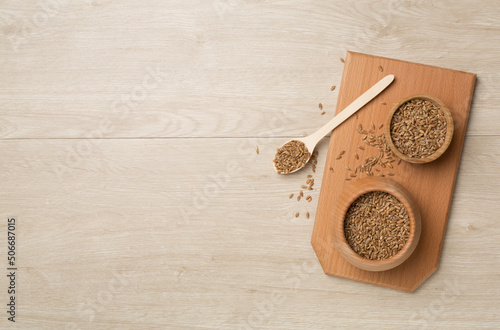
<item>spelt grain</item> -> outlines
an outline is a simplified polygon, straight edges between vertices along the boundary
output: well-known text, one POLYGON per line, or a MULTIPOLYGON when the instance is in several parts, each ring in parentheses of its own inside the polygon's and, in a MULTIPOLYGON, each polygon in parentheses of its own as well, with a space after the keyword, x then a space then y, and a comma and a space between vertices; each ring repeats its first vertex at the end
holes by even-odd
POLYGON ((446 138, 447 128, 447 124, 445 116, 439 106, 430 101, 421 99, 412 99, 399 107, 394 114, 391 123, 390 129, 392 141, 397 149, 403 154, 411 158, 424 158, 433 154, 443 145, 446 138))
POLYGON ((275 157, 273 161, 277 170, 278 174, 286 174, 299 168, 306 164, 311 156, 305 144, 299 141, 293 140, 288 142, 277 150, 275 157))
POLYGON ((373 260, 383 260, 391 257, 397 254, 404 246, 408 240, 410 229, 410 219, 405 207, 396 197, 387 193, 378 191, 372 191, 361 196, 352 203, 347 212, 344 222, 344 233, 347 241, 351 248, 362 257, 373 260))

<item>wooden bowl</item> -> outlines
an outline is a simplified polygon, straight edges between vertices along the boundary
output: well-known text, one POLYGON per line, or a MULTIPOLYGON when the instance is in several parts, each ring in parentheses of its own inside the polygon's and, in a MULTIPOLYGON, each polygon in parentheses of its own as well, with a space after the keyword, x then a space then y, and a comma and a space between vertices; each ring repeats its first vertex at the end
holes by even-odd
POLYGON ((450 111, 442 101, 435 97, 424 94, 418 94, 410 96, 404 98, 394 105, 387 117, 385 124, 385 134, 387 143, 393 153, 406 162, 417 164, 422 164, 430 162, 440 157, 446 150, 450 144, 454 133, 454 127, 453 118, 450 111), (447 131, 444 143, 441 147, 432 154, 424 158, 412 158, 400 152, 394 144, 391 137, 390 129, 393 116, 400 106, 413 99, 421 99, 429 101, 437 105, 442 110, 447 123, 447 131))
POLYGON ((346 185, 340 196, 334 205, 334 209, 332 215, 332 233, 334 245, 342 257, 351 264, 358 268, 370 271, 383 271, 391 269, 403 263, 414 251, 418 243, 421 232, 421 221, 419 209, 407 191, 399 184, 390 179, 379 177, 367 177, 346 185), (349 246, 344 233, 344 220, 347 212, 351 204, 359 197, 364 194, 373 191, 381 191, 386 192, 396 197, 406 207, 410 220, 410 232, 408 240, 401 250, 396 255, 384 260, 371 260, 363 257, 358 254, 349 246))

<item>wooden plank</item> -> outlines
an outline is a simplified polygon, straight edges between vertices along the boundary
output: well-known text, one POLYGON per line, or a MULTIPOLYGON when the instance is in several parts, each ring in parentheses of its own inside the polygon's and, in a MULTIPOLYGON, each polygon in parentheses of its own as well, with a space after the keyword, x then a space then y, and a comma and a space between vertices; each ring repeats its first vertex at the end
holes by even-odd
MULTIPOLYGON (((217 327, 236 328, 250 323, 259 327, 276 328, 284 324, 290 329, 319 328, 332 322, 345 325, 422 327, 424 323, 431 327, 494 327, 499 322, 495 316, 500 268, 499 255, 492 247, 500 240, 500 231, 494 214, 500 213, 498 172, 500 165, 500 137, 473 137, 466 141, 439 271, 420 287, 409 302, 408 296, 399 292, 324 275, 309 243, 314 219, 305 220, 303 212, 314 214, 321 184, 322 170, 314 174, 309 168, 285 178, 274 173, 271 164, 275 149, 283 139, 158 139, 104 140, 96 147, 93 156, 66 171, 61 181, 53 171, 53 164, 64 163, 74 140, 35 141, 31 140, 0 141, 1 218, 16 215, 19 221, 19 327, 63 328, 74 323, 80 328, 141 327, 217 327), (196 195, 215 183, 214 177, 237 151, 237 164, 243 168, 218 193, 213 192, 188 221, 184 221, 181 207, 194 207, 196 195), (313 174, 317 182, 312 203, 287 199, 290 192, 297 193, 307 174, 313 174), (254 147, 258 142, 261 155, 255 155, 254 147), (271 311, 261 312, 263 306, 271 306, 271 311), (360 316, 367 313, 375 317, 367 319, 360 316), (298 210, 302 215, 297 219, 293 216, 298 210), (275 303, 270 298, 283 297, 275 303), (295 318, 301 312, 300 322, 295 318)), ((326 138, 319 146, 319 170, 324 167, 328 143, 326 138)), ((0 254, 5 255, 5 240, 0 240, 0 254)), ((6 290, 0 290, 0 301, 6 301, 6 290)), ((0 221, 0 232, 5 233, 5 221, 0 221)), ((7 327, 7 320, 2 316, 0 326, 7 327)), ((0 281, 1 288, 6 288, 6 277, 0 281)))
MULTIPOLYGON (((326 273, 332 275, 407 291, 413 291, 437 268, 444 236, 463 144, 476 76, 473 74, 435 67, 361 54, 348 52, 337 107, 338 113, 358 96, 387 74, 393 74, 396 81, 358 113, 358 118, 352 117, 332 133, 312 240, 313 246, 326 273), (439 159, 427 164, 420 165, 403 162, 399 165, 394 164, 383 168, 379 166, 379 173, 390 178, 404 186, 413 198, 420 210, 422 222, 422 232, 419 244, 409 259, 399 266, 390 270, 379 272, 364 271, 350 264, 339 255, 332 243, 330 222, 333 204, 340 194, 344 186, 352 183, 344 179, 353 173, 345 168, 353 169, 362 164, 365 158, 378 155, 379 151, 362 140, 363 134, 357 132, 358 127, 374 131, 373 135, 380 135, 385 131, 379 126, 384 124, 390 108, 400 100, 413 94, 427 94, 437 97, 449 107, 454 119, 455 130, 453 139, 448 149, 439 159), (347 152, 341 159, 337 159, 341 151, 347 152)), ((356 179, 367 176, 367 173, 358 173, 356 179)))
POLYGON ((343 67, 338 58, 352 50, 474 72, 480 76, 474 105, 483 110, 472 114, 470 134, 498 134, 490 122, 500 122, 500 94, 495 92, 500 83, 500 51, 495 45, 500 43, 499 23, 490 17, 500 17, 500 6, 491 6, 487 0, 451 4, 438 8, 417 2, 377 4, 375 10, 371 1, 362 1, 359 5, 324 2, 252 3, 235 0, 218 0, 214 2, 197 2, 195 11, 191 2, 156 2, 150 6, 131 0, 117 2, 97 1, 60 1, 60 10, 43 21, 45 11, 39 6, 23 6, 14 1, 3 1, 0 22, 0 110, 0 138, 84 138, 96 131, 102 121, 111 120, 114 128, 104 133, 106 137, 245 137, 262 135, 261 124, 271 121, 277 112, 286 112, 287 123, 279 130, 265 136, 293 136, 314 131, 334 112, 338 90, 331 92, 330 86, 339 85, 343 67), (158 87, 148 89, 144 98, 138 93, 132 101, 133 89, 141 87, 149 69, 160 71, 165 77, 158 87), (130 99, 131 108, 125 120, 122 114, 129 105, 114 106, 124 98, 130 99), (444 15, 449 20, 460 20, 461 41, 456 40, 456 22, 443 21, 444 15), (325 106, 326 116, 321 117, 316 106, 321 101, 325 106), (35 16, 41 18, 40 24, 29 24, 35 16), (393 28, 405 22, 406 29, 393 28))

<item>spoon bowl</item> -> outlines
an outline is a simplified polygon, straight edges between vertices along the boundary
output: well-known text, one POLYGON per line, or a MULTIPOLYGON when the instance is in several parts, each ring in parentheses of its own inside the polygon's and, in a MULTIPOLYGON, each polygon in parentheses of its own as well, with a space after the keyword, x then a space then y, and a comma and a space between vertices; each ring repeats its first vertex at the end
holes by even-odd
POLYGON ((315 143, 310 137, 313 135, 310 135, 303 138, 297 138, 286 141, 279 149, 280 149, 289 143, 293 141, 298 141, 304 143, 309 153, 310 154, 308 159, 299 167, 287 173, 279 172, 276 166, 275 162, 273 162, 273 167, 276 172, 280 174, 291 174, 298 171, 307 165, 312 156, 312 152, 313 152, 317 142, 315 143))

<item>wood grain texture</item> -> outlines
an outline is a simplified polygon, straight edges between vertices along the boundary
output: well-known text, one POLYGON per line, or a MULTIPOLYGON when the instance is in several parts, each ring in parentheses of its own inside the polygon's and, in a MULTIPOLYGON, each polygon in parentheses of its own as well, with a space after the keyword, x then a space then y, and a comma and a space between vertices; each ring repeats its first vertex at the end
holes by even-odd
MULTIPOLYGON (((3 159, 0 178, 3 188, 0 205, 2 218, 15 215, 19 220, 20 292, 19 327, 63 328, 74 321, 79 328, 154 327, 221 327, 234 328, 249 323, 271 328, 287 326, 291 328, 323 328, 340 324, 344 326, 402 325, 419 329, 423 323, 435 327, 492 327, 499 323, 494 313, 500 289, 492 284, 499 280, 500 266, 498 253, 490 249, 500 238, 500 231, 494 214, 500 211, 497 196, 500 186, 496 179, 500 165, 500 137, 473 137, 467 138, 439 270, 414 293, 409 294, 327 276, 323 272, 309 243, 321 181, 321 173, 314 174, 309 167, 286 178, 275 175, 270 162, 281 138, 259 140, 260 156, 255 154, 254 143, 243 139, 159 139, 106 140, 96 147, 94 156, 65 172, 62 182, 53 171, 53 164, 64 164, 68 148, 76 141, 66 140, 36 141, 30 140, 0 141, 0 154, 3 159), (313 174, 317 181, 311 203, 287 199, 291 192, 297 193, 308 174, 313 174), (246 151, 237 158, 235 166, 243 169, 236 175, 222 176, 228 159, 234 157, 234 150, 246 151), (195 153, 199 164, 179 162, 179 159, 192 159, 195 153), (183 211, 192 208, 194 213, 185 218, 183 211), (313 215, 309 221, 303 216, 308 210, 313 215), (270 312, 260 311, 263 307, 272 308, 270 312), (298 210, 302 215, 297 219, 293 216, 298 210), (217 178, 228 184, 217 184, 217 178), (275 304, 274 295, 281 295, 275 304)), ((328 144, 326 140, 319 147, 319 168, 323 168, 328 144)), ((5 232, 5 221, 1 221, 0 231, 5 232)), ((5 254, 6 248, 2 243, 0 253, 5 254)), ((2 289, 1 298, 5 300, 6 292, 2 289)))
POLYGON ((238 0, 151 2, 146 5, 137 0, 118 2, 100 0, 76 2, 61 0, 57 11, 40 24, 27 24, 44 11, 38 6, 21 6, 15 1, 2 1, 0 40, 1 109, 0 136, 4 138, 82 138, 97 128, 102 120, 110 120, 115 124, 106 137, 249 137, 263 132, 261 123, 271 121, 277 111, 286 111, 294 120, 279 132, 280 137, 313 131, 323 123, 315 105, 322 101, 328 114, 334 114, 337 91, 330 92, 330 85, 340 84, 342 68, 338 60, 348 50, 477 73, 479 77, 475 105, 482 110, 473 115, 469 134, 497 134, 489 122, 500 122, 500 96, 495 90, 500 84, 500 52, 495 45, 500 43, 500 6, 490 4, 489 0, 449 2, 388 1, 381 3, 363 0, 354 5, 347 1, 303 3, 257 2, 238 0), (133 89, 141 86, 149 68, 160 71, 164 80, 159 85, 132 99, 133 89), (127 108, 129 113, 125 121, 121 115, 127 108), (113 103, 129 99, 128 105, 113 103))
MULTIPOLYGON (((383 92, 358 112, 358 118, 352 117, 332 133, 330 141, 314 232, 311 242, 322 265, 325 273, 368 283, 385 286, 406 291, 413 291, 437 268, 463 145, 476 78, 474 74, 349 52, 347 56, 337 108, 338 113, 382 77, 387 74, 393 74, 396 80, 383 92), (393 104, 410 95, 429 94, 443 101, 449 108, 454 120, 454 136, 448 149, 439 159, 427 164, 394 163, 382 166, 373 166, 375 175, 382 174, 401 184, 408 192, 418 206, 422 221, 422 234, 419 244, 409 259, 398 267, 382 272, 370 272, 355 267, 343 259, 332 244, 332 221, 334 205, 344 188, 353 182, 345 180, 357 166, 361 165, 369 157, 378 157, 379 151, 375 147, 367 145, 362 139, 363 135, 381 135, 385 129, 378 126, 385 123, 393 104), (365 131, 372 130, 373 134, 361 134, 357 131, 358 127, 365 131), (346 152, 342 159, 337 159, 342 150, 346 152), (356 153, 360 159, 354 158, 356 153)), ((357 178, 366 177, 367 173, 358 173, 357 178)))
MULTIPOLYGON (((7 0, 0 3, 0 104, 0 260, 6 256, 6 217, 16 216, 19 222, 19 306, 16 326, 8 323, 1 307, 0 328, 44 329, 211 328, 325 329, 336 328, 499 328, 500 254, 493 248, 500 240, 500 228, 495 215, 500 213, 498 172, 500 168, 500 137, 498 133, 500 94, 495 91, 500 82, 500 7, 490 1, 291 1, 287 2, 232 0, 198 1, 122 0, 49 1, 30 4, 7 0), (317 174, 308 169, 285 178, 276 176, 270 164, 277 146, 292 137, 309 134, 333 117, 343 66, 339 59, 349 50, 478 73, 477 85, 439 268, 418 290, 411 294, 324 275, 310 243, 329 139, 322 139, 317 174), (298 193, 308 174, 313 174, 316 182, 312 203, 287 199, 290 193, 298 193), (321 116, 316 104, 322 103, 327 115, 321 116)), ((0 304, 6 304, 6 276, 0 282, 0 304)))

